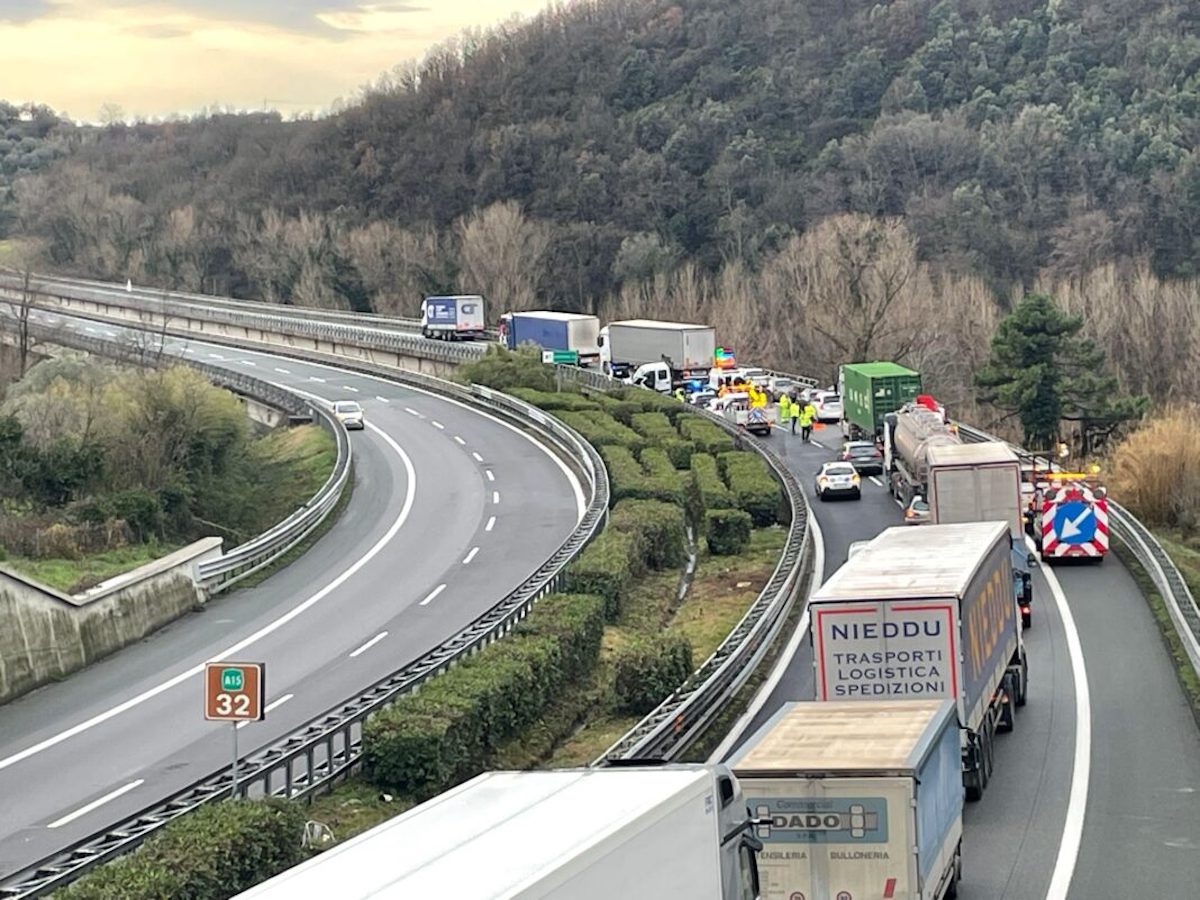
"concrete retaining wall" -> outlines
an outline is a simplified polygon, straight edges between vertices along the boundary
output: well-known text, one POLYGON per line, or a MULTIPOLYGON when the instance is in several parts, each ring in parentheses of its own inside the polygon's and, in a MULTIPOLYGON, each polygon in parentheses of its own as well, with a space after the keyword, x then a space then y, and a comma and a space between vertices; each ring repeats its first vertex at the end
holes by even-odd
POLYGON ((0 566, 0 688, 0 704, 82 668, 147 635, 205 602, 197 582, 197 564, 220 556, 221 538, 205 538, 136 570, 120 575, 78 595, 67 595, 0 566))

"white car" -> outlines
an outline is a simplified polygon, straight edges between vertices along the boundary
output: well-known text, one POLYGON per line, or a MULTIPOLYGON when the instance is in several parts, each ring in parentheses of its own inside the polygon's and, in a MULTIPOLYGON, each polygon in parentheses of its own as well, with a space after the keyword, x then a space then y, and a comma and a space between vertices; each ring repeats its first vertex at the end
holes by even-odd
POLYGON ((359 403, 352 401, 335 401, 333 405, 333 415, 348 430, 361 430, 365 429, 363 410, 359 403))
POLYGON ((769 379, 767 386, 767 391, 772 400, 778 401, 781 396, 785 394, 789 394, 796 386, 796 382, 790 378, 779 376, 774 376, 769 379))
POLYGON ((825 463, 816 475, 814 489, 819 500, 824 501, 832 497, 848 497, 856 500, 861 499, 861 477, 851 464, 847 462, 838 461, 825 463))
POLYGON ((812 401, 817 413, 817 421, 824 423, 837 422, 843 418, 843 403, 840 395, 835 392, 823 391, 815 394, 812 401))

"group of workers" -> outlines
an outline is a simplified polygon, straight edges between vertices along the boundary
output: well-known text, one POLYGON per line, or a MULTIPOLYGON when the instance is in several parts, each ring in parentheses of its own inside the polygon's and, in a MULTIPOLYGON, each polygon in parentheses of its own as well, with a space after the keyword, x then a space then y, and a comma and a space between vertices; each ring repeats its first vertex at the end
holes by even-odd
POLYGON ((796 425, 800 425, 802 439, 807 442, 810 438, 813 427, 817 417, 817 411, 811 402, 802 401, 787 394, 782 394, 779 399, 779 420, 781 425, 790 421, 792 434, 796 434, 796 425))

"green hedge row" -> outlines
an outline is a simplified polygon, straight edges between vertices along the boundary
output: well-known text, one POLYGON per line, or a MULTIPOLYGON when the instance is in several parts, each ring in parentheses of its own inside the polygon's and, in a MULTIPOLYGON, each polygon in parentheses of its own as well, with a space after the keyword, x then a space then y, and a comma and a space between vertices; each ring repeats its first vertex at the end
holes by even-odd
POLYGON ((609 521, 609 529, 636 535, 638 544, 637 555, 648 568, 656 570, 679 567, 685 562, 687 554, 687 538, 683 512, 677 505, 651 500, 624 500, 615 507, 609 521))
POLYGON ((648 439, 651 444, 657 446, 664 446, 665 441, 676 440, 679 436, 675 428, 665 414, 658 412, 639 412, 632 414, 630 424, 633 429, 648 439))
POLYGON ((735 504, 734 497, 722 479, 717 461, 714 457, 708 454, 698 453, 691 458, 690 465, 691 481, 689 486, 691 495, 690 506, 696 519, 701 519, 705 511, 734 508, 735 504))
POLYGON ((529 388, 514 388, 507 393, 549 412, 568 411, 594 411, 599 409, 598 405, 593 401, 579 394, 565 391, 560 393, 545 392, 529 388))
POLYGON ((630 425, 633 415, 645 412, 661 412, 673 421, 689 412, 686 405, 671 397, 640 389, 624 389, 605 395, 597 395, 596 399, 618 419, 630 425))
POLYGON ((647 448, 641 451, 643 462, 639 462, 626 447, 607 445, 598 448, 609 472, 611 500, 614 504, 624 499, 650 499, 683 505, 685 501, 683 479, 671 464, 664 451, 656 448, 647 448), (645 462, 648 458, 654 471, 648 473, 645 462))
POLYGON ((225 900, 303 861, 308 852, 301 848, 306 818, 302 806, 274 801, 228 801, 209 805, 172 822, 133 853, 102 866, 53 896, 67 900, 113 900, 117 898, 137 898, 141 900, 225 900))
POLYGON ((681 417, 678 422, 680 435, 684 438, 693 442, 698 451, 716 455, 721 453, 734 451, 735 447, 733 438, 716 424, 695 414, 681 417))
POLYGON ((735 451, 720 454, 718 461, 726 482, 735 500, 736 506, 750 514, 756 526, 763 527, 773 525, 782 518, 783 500, 781 489, 765 460, 756 453, 735 451))
POLYGON ((423 685, 419 693, 407 695, 368 721, 363 732, 363 760, 368 779, 418 799, 429 798, 486 769, 488 755, 509 737, 540 719, 549 703, 572 684, 573 679, 587 673, 598 658, 603 627, 604 603, 601 597, 555 596, 542 599, 516 634, 493 644, 423 685))
POLYGON ((587 440, 599 449, 608 446, 621 446, 636 451, 647 445, 646 439, 627 426, 596 409, 596 411, 559 411, 555 414, 563 422, 574 429, 587 440))
POLYGON ((631 532, 608 529, 590 543, 581 556, 569 566, 567 574, 567 589, 574 592, 596 594, 605 600, 605 614, 608 621, 616 620, 634 578, 644 571, 639 554, 639 537, 631 532))
POLYGON ((706 512, 706 522, 705 529, 707 542, 710 552, 715 555, 737 555, 750 543, 753 524, 752 515, 740 509, 711 509, 706 512))
POLYGON ((619 651, 614 661, 614 691, 621 709, 633 714, 644 715, 652 710, 683 683, 693 671, 691 643, 682 635, 667 633, 637 641, 619 651))

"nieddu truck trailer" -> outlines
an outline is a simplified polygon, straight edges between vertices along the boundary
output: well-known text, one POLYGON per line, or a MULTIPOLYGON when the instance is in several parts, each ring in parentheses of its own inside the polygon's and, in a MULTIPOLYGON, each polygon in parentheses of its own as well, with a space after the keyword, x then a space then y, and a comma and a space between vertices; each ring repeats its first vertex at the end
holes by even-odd
POLYGON ((956 704, 961 733, 962 773, 969 800, 980 798, 992 773, 994 734, 1014 728, 1016 708, 1026 701, 1028 670, 1013 587, 1010 527, 1007 522, 996 522, 888 528, 846 562, 813 596, 810 603, 817 699, 824 701, 920 699, 950 699, 956 704))
POLYGON ((297 900, 314 897, 347 900, 631 900, 642 898, 705 900, 757 900, 759 893, 755 849, 745 799, 734 775, 724 766, 683 765, 485 773, 287 871, 238 896, 247 900, 297 900))
POLYGON ((794 900, 798 898, 887 898, 891 900, 938 900, 955 894, 960 875, 963 801, 957 714, 953 700, 798 703, 786 704, 743 745, 731 762, 756 821, 755 835, 764 845, 759 854, 759 871, 765 900, 794 900))

